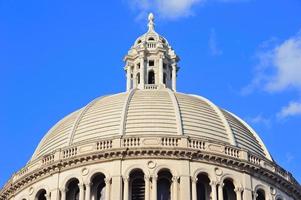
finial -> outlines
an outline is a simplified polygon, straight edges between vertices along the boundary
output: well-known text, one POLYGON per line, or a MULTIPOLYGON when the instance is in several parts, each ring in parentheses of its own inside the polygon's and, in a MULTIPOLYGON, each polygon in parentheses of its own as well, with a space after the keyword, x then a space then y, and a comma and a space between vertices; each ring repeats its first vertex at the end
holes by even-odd
POLYGON ((149 13, 148 18, 148 22, 149 20, 148 25, 149 31, 153 31, 154 29, 154 17, 153 13, 149 13))

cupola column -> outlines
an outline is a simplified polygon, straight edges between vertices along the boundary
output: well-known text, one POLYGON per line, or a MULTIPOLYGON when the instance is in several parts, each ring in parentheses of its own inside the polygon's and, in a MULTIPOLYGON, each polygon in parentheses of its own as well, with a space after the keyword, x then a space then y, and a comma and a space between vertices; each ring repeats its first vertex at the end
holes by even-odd
POLYGON ((177 75, 177 71, 176 73, 177 69, 176 63, 173 63, 172 66, 172 90, 175 91, 176 91, 176 80, 177 76, 176 78, 177 75))
POLYGON ((127 90, 128 92, 131 88, 131 74, 132 74, 131 70, 131 66, 127 65, 126 69, 127 71, 127 90))
POLYGON ((145 64, 144 57, 143 53, 140 53, 139 60, 140 58, 140 89, 144 89, 145 81, 145 64))
POLYGON ((159 85, 163 85, 163 60, 164 56, 162 55, 160 55, 159 58, 159 66, 158 71, 159 79, 158 83, 159 85))

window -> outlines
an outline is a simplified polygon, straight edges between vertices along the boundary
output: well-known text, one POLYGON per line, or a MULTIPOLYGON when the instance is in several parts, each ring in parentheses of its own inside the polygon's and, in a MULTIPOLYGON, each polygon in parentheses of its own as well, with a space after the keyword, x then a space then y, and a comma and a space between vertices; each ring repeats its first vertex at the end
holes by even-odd
POLYGON ((153 41, 156 40, 152 37, 148 38, 149 41, 153 41))
POLYGON ((149 60, 149 64, 148 62, 149 67, 155 66, 154 65, 154 60, 149 60))
POLYGON ((163 68, 165 71, 167 67, 166 63, 163 63, 163 68))
POLYGON ((155 84, 155 78, 154 71, 152 70, 148 72, 148 84, 155 84))

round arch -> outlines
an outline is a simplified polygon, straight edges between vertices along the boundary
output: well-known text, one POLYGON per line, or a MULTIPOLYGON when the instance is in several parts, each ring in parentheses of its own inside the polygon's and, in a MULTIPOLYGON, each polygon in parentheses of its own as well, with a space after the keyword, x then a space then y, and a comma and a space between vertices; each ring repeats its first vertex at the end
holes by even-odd
POLYGON ((99 174, 103 174, 106 178, 110 178, 111 177, 109 172, 106 169, 102 168, 99 168, 92 170, 83 181, 85 183, 90 183, 92 179, 93 179, 95 175, 99 174))
POLYGON ((241 181, 239 181, 233 177, 235 176, 231 174, 224 174, 221 178, 220 184, 221 183, 223 183, 226 179, 227 181, 227 179, 232 181, 235 188, 241 187, 242 186, 240 182, 241 181))
POLYGON ((178 172, 176 170, 169 166, 165 165, 159 165, 159 166, 155 168, 154 173, 155 174, 152 174, 157 176, 160 171, 164 170, 171 171, 169 172, 173 175, 171 176, 178 176, 178 172))
POLYGON ((143 171, 143 172, 145 176, 150 176, 150 174, 148 170, 143 166, 139 164, 134 164, 136 165, 132 165, 127 168, 124 172, 123 175, 123 177, 129 177, 132 171, 133 172, 135 170, 139 170, 143 171))
POLYGON ((213 176, 209 171, 203 168, 199 168, 195 170, 192 174, 192 178, 196 179, 199 174, 203 174, 207 175, 210 180, 210 181, 214 181, 213 176))
POLYGON ((80 184, 84 184, 82 177, 80 177, 77 175, 68 175, 70 176, 66 176, 61 184, 60 183, 60 188, 63 189, 69 184, 69 182, 75 179, 76 179, 78 180, 80 184))

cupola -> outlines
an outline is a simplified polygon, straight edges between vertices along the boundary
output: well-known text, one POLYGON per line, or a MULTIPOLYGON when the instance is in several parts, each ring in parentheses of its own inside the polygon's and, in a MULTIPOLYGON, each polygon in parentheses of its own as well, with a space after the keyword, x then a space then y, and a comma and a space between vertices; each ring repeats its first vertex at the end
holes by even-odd
POLYGON ((177 64, 179 60, 179 58, 169 44, 165 38, 161 36, 155 31, 154 26, 154 16, 151 12, 148 17, 148 31, 137 39, 134 44, 130 49, 124 59, 126 63, 125 69, 127 78, 127 91, 134 89, 152 89, 169 88, 176 92, 176 82, 177 72, 179 68, 177 64))

